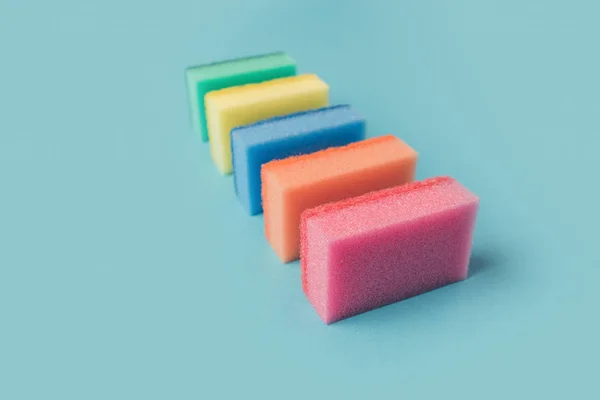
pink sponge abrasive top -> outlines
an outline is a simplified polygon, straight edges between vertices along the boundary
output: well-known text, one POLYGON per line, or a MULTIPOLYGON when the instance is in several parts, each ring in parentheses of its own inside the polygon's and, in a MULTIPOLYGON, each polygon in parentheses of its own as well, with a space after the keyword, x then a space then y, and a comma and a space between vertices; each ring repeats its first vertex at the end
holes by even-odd
POLYGON ((305 211, 301 218, 301 267, 302 287, 308 299, 322 320, 328 324, 462 280, 466 279, 479 198, 451 177, 438 177, 378 191, 341 201, 322 205, 305 211))
POLYGON ((298 259, 300 254, 300 215, 305 210, 326 203, 341 200, 413 181, 418 155, 411 147, 393 135, 387 135, 357 142, 344 146, 330 148, 316 152, 274 161, 263 164, 261 170, 262 192, 262 200, 264 211, 265 233, 268 241, 283 263, 298 259))

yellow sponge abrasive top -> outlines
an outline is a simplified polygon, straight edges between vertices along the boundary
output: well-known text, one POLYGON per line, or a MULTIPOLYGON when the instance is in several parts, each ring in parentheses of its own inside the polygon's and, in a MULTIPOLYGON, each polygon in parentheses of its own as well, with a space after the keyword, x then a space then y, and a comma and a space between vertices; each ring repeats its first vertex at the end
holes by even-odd
POLYGON ((232 173, 232 158, 230 142, 230 131, 237 127, 254 123, 266 119, 303 111, 321 108, 329 104, 329 86, 315 74, 304 74, 296 76, 276 79, 256 84, 243 85, 210 92, 205 96, 205 100, 211 156, 218 170, 225 175, 232 173))

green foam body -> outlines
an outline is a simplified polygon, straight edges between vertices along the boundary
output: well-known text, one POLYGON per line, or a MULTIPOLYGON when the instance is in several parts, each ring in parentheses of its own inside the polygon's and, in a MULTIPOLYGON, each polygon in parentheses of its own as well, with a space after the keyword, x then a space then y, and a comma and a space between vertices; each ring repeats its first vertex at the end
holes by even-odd
POLYGON ((296 61, 289 56, 281 52, 218 62, 214 63, 186 68, 186 77, 189 100, 191 122, 195 132, 199 133, 204 142, 209 141, 204 101, 204 97, 208 92, 241 85, 257 83, 269 80, 296 75, 296 61))

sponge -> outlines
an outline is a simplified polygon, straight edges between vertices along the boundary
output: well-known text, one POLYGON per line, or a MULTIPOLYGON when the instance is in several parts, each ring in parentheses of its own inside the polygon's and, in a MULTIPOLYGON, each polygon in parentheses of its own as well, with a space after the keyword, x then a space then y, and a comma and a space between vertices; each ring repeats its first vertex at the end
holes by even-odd
POLYGON ((358 114, 348 105, 340 105, 331 107, 297 113, 282 117, 278 117, 234 129, 231 134, 234 179, 237 196, 250 215, 255 215, 262 212, 260 169, 262 164, 273 160, 286 158, 290 156, 306 154, 332 147, 341 146, 364 139, 366 122, 363 117, 358 114))
POLYGON ((263 165, 261 175, 263 188, 262 197, 264 211, 265 233, 270 244, 283 263, 299 258, 300 238, 300 215, 305 210, 323 204, 406 183, 414 179, 417 160, 417 153, 403 141, 391 135, 387 135, 321 151, 315 153, 273 161, 263 165))
POLYGON ((208 141, 208 136, 204 100, 205 96, 208 92, 245 84, 257 83, 277 78, 296 75, 296 62, 286 54, 280 52, 230 60, 187 68, 185 72, 186 77, 191 121, 195 132, 199 134, 204 142, 208 141))
POLYGON ((220 172, 226 175, 232 173, 232 160, 230 140, 231 129, 273 117, 281 116, 301 111, 321 108, 328 105, 329 91, 328 85, 312 73, 293 77, 275 79, 270 81, 225 89, 208 93, 205 99, 211 155, 215 164, 220 172))
POLYGON ((301 225, 302 244, 301 273, 303 290, 321 319, 327 324, 450 284, 466 278, 479 199, 453 178, 440 177, 380 191, 314 208, 303 213, 301 225))

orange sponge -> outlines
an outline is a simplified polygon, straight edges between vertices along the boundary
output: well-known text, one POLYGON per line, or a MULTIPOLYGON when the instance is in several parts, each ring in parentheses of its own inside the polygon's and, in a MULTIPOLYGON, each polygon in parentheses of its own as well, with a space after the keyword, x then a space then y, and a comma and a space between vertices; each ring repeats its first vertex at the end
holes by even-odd
POLYGON ((288 262, 299 258, 300 230, 299 232, 300 215, 305 210, 329 202, 337 201, 413 181, 414 179, 418 155, 410 146, 394 136, 387 135, 313 153, 270 162, 263 165, 261 170, 262 190, 262 199, 264 211, 265 231, 268 241, 283 262, 288 262))

